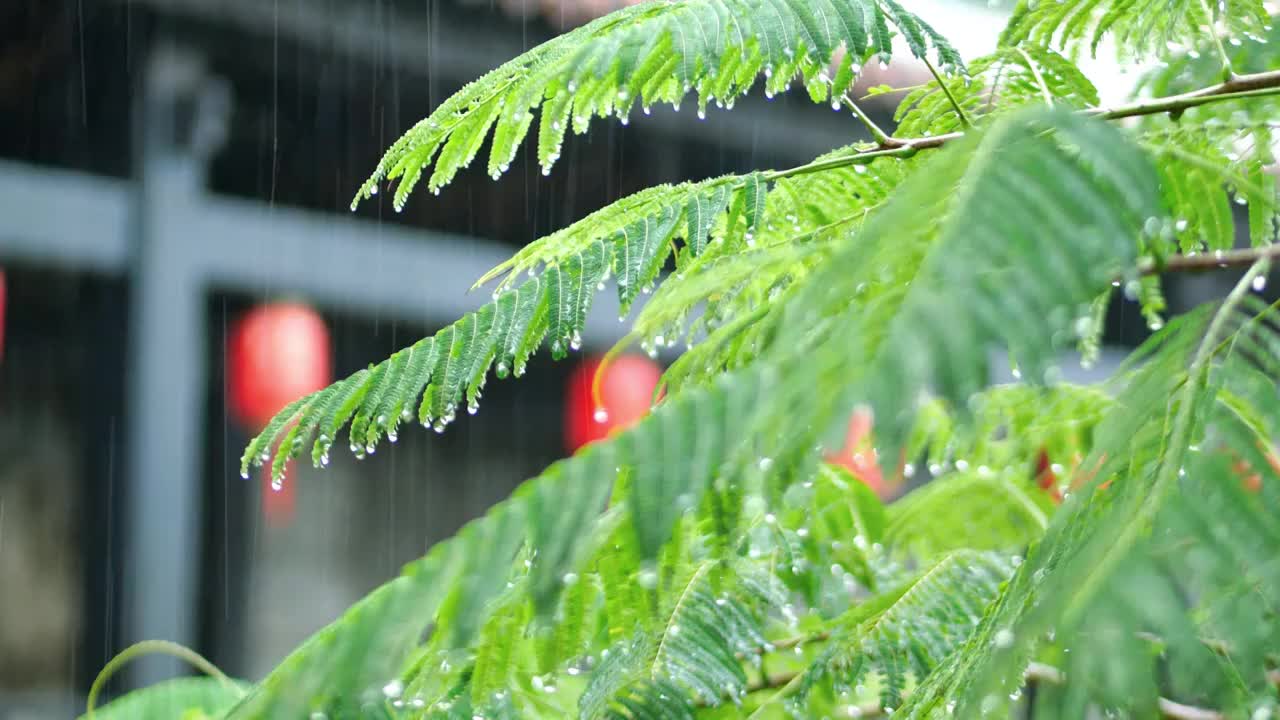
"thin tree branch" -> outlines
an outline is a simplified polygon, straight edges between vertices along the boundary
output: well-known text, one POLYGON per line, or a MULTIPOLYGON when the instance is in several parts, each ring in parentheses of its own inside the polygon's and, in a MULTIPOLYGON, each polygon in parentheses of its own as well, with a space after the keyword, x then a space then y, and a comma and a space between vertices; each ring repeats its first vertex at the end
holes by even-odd
POLYGON ((1263 247, 1240 249, 1190 255, 1178 255, 1167 258, 1161 262, 1154 259, 1143 262, 1139 267, 1138 273, 1143 276, 1178 272, 1199 271, 1241 266, 1248 266, 1261 259, 1280 257, 1280 245, 1271 245, 1263 247))
POLYGON ((831 169, 855 165, 865 165, 880 157, 898 157, 903 158, 913 156, 919 148, 908 144, 900 144, 893 147, 860 152, 845 156, 834 157, 816 161, 795 168, 767 173, 766 177, 769 181, 831 169))
MULTIPOLYGON (((1176 115, 1188 109, 1215 102, 1252 97, 1280 95, 1280 70, 1236 76, 1222 83, 1177 95, 1125 104, 1109 108, 1097 108, 1081 111, 1086 115, 1111 120, 1166 113, 1176 115)), ((954 132, 941 135, 915 138, 888 138, 880 142, 878 148, 839 157, 828 158, 786 170, 774 171, 766 175, 769 181, 841 167, 868 163, 880 157, 909 157, 919 150, 936 148, 963 137, 964 132, 954 132)), ((945 91, 945 83, 939 83, 945 91)))
POLYGON ((1269 71, 1236 76, 1222 83, 1177 95, 1126 104, 1107 109, 1094 109, 1085 113, 1106 119, 1111 119, 1163 113, 1177 113, 1193 107, 1216 101, 1278 94, 1280 90, 1280 71, 1269 71))

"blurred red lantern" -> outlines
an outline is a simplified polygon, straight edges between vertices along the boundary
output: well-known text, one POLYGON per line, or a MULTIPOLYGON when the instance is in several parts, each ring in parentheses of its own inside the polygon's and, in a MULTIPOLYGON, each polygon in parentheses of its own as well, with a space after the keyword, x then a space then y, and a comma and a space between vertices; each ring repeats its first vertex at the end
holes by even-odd
POLYGON ((236 322, 231 332, 228 351, 228 391, 230 408, 239 421, 255 431, 261 429, 283 407, 306 394, 323 388, 331 382, 330 338, 325 323, 315 310, 301 303, 283 302, 262 305, 252 309, 236 322))
POLYGON ((1035 463, 1034 479, 1038 487, 1048 493, 1055 503, 1061 503, 1062 495, 1059 486, 1059 480, 1053 466, 1051 459, 1044 447, 1038 451, 1035 463))
POLYGON ((857 409, 852 415, 844 446, 839 451, 827 454, 825 460, 829 463, 844 467, 882 498, 886 498, 890 492, 890 486, 886 482, 871 439, 872 421, 872 414, 864 409, 857 409))
POLYGON ((296 502, 295 474, 295 460, 291 459, 286 462, 283 473, 283 477, 275 481, 272 480, 270 467, 261 468, 261 479, 260 506, 266 523, 272 527, 285 527, 290 524, 294 516, 296 502))
MULTIPOLYGON (((324 321, 314 309, 300 303, 282 302, 258 306, 241 317, 233 326, 228 345, 227 386, 230 408, 238 420, 255 432, 263 428, 277 412, 298 398, 327 386, 331 381, 330 337, 324 321)), ((269 525, 286 526, 292 518, 294 509, 294 488, 291 479, 294 464, 292 460, 286 464, 283 479, 272 483, 269 464, 262 469, 262 510, 269 525)))
POLYGON ((569 451, 574 452, 584 445, 607 436, 617 430, 627 427, 645 415, 651 407, 654 392, 660 380, 661 370, 654 361, 640 356, 624 355, 610 360, 604 368, 599 383, 599 398, 593 398, 592 385, 602 360, 597 357, 585 359, 573 372, 570 378, 566 401, 565 430, 566 444, 569 451))

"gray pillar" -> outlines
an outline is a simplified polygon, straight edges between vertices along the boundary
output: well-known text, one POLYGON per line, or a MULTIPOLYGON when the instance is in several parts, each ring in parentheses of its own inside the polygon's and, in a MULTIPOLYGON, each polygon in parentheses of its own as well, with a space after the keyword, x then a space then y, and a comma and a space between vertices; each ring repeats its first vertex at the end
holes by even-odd
MULTIPOLYGON (((200 198, 206 158, 220 143, 228 93, 206 77, 200 64, 190 56, 166 47, 152 56, 135 114, 137 190, 132 258, 127 405, 129 478, 126 503, 125 582, 122 595, 125 644, 145 639, 165 639, 193 647, 198 641, 198 574, 201 546, 201 511, 205 366, 204 289, 198 281, 183 230, 200 198)), ((131 665, 126 680, 130 688, 150 684, 177 675, 182 669, 170 658, 151 657, 131 665)))

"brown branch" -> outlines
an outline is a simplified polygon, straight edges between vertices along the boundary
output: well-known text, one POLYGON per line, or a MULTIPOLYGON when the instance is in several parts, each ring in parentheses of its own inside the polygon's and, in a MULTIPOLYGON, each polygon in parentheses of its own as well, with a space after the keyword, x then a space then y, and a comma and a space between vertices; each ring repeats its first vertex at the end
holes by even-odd
POLYGON ((773 673, 748 683, 745 690, 749 693, 767 689, 780 688, 795 680, 801 673, 797 671, 782 671, 784 672, 773 673))
POLYGON ((1280 245, 1272 245, 1263 247, 1171 256, 1161 261, 1153 259, 1143 262, 1139 268, 1139 274, 1146 276, 1174 272, 1190 272, 1251 265, 1260 259, 1280 257, 1280 245))
POLYGON ((1114 119, 1164 113, 1178 114, 1188 109, 1213 102, 1232 99, 1272 95, 1280 85, 1280 70, 1236 76, 1222 83, 1177 95, 1136 102, 1107 109, 1086 110, 1087 114, 1106 119, 1114 119))
MULTIPOLYGON (((1218 101, 1280 94, 1280 70, 1235 76, 1219 84, 1176 95, 1130 103, 1109 108, 1095 108, 1082 111, 1086 115, 1111 120, 1166 113, 1176 116, 1188 109, 1218 101)), ((953 132, 935 136, 912 138, 887 138, 880 141, 875 149, 817 161, 790 169, 768 173, 768 179, 773 180, 845 166, 866 164, 880 157, 909 157, 919 150, 938 148, 964 136, 964 132, 953 132)))

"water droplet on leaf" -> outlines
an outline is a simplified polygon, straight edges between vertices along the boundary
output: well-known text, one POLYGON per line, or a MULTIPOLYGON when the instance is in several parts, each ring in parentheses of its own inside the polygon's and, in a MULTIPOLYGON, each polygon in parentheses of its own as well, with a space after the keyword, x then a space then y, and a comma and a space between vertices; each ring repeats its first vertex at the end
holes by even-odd
POLYGON ((1006 649, 1013 645, 1015 637, 1013 633, 1007 629, 1001 629, 994 635, 994 643, 997 648, 1006 649))

